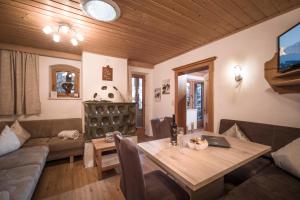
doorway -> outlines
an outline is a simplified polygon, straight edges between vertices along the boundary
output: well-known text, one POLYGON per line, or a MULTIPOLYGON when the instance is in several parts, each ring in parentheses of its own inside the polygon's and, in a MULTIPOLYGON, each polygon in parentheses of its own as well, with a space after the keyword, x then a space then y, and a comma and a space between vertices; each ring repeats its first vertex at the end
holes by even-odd
POLYGON ((186 80, 186 122, 187 130, 189 131, 197 129, 203 130, 202 129, 207 126, 207 111, 207 103, 206 99, 207 95, 207 90, 204 89, 207 88, 208 82, 208 70, 204 70, 202 71, 196 72, 188 74, 182 75, 186 80))
POLYGON ((213 132, 214 131, 213 104, 213 85, 214 61, 217 57, 213 57, 204 60, 193 63, 173 69, 175 72, 175 109, 176 121, 179 127, 184 127, 185 132, 196 129, 201 129, 213 132))
POLYGON ((136 103, 136 121, 137 135, 140 136, 144 136, 145 134, 145 77, 144 75, 136 74, 132 74, 131 82, 132 90, 132 102, 136 103))

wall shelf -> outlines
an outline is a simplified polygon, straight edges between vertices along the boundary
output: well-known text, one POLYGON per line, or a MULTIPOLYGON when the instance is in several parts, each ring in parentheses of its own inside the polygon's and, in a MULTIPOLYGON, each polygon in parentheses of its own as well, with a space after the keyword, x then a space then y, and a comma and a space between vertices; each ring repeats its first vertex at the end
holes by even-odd
POLYGON ((300 85, 300 79, 294 79, 292 80, 286 80, 278 82, 272 83, 272 85, 277 86, 293 86, 300 85))
POLYGON ((272 88, 275 91, 281 94, 294 93, 300 93, 300 69, 297 69, 283 73, 278 72, 278 55, 279 54, 275 53, 272 59, 266 62, 265 65, 265 78, 272 88))
POLYGON ((296 69, 296 70, 291 71, 279 74, 280 75, 275 76, 275 78, 282 78, 294 76, 299 76, 300 74, 300 69, 296 69))

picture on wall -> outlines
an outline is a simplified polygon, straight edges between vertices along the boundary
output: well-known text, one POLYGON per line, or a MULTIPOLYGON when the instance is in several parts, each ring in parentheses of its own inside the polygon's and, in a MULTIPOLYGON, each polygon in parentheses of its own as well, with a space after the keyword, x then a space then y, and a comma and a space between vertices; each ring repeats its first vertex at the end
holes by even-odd
POLYGON ((167 80, 163 80, 162 87, 162 94, 170 94, 170 79, 165 79, 167 80))
POLYGON ((160 102, 161 100, 161 88, 155 88, 154 92, 155 96, 155 100, 156 102, 160 102))
POLYGON ((108 64, 106 67, 102 67, 102 80, 107 81, 113 81, 113 70, 108 64))

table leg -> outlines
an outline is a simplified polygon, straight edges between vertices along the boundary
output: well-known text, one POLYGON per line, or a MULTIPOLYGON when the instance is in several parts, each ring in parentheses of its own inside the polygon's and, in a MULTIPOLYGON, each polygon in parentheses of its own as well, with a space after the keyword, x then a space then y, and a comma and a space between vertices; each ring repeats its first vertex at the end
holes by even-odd
POLYGON ((98 179, 101 180, 102 178, 102 151, 96 151, 96 149, 94 153, 95 155, 95 162, 97 169, 98 175, 98 179))

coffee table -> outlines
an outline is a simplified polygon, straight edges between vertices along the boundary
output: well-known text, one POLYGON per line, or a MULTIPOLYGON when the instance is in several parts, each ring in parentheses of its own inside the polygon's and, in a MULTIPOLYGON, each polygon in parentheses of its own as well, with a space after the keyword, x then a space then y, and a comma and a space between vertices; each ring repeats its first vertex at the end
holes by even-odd
MULTIPOLYGON (((117 153, 111 153, 104 155, 103 156, 103 152, 111 151, 116 149, 115 143, 113 142, 109 143, 105 142, 105 138, 101 138, 97 139, 92 139, 92 142, 94 150, 94 161, 97 167, 98 175, 98 179, 101 180, 102 178, 102 172, 105 171, 119 167, 119 161, 117 153)), ((137 136, 129 136, 131 137, 126 137, 128 138, 136 143, 137 143, 137 136)))

